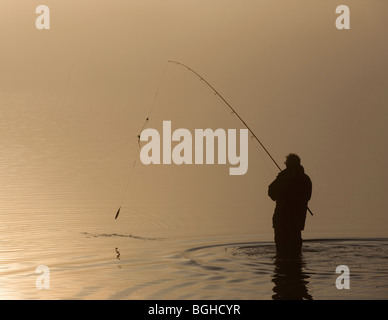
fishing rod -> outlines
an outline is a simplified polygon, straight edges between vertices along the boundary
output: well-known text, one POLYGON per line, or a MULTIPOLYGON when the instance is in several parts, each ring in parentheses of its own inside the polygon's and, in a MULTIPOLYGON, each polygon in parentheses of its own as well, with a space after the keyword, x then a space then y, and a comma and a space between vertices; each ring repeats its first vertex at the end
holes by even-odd
POLYGON ((238 118, 241 121, 251 134, 261 146, 280 171, 281 171, 281 169, 277 162, 276 162, 272 156, 263 144, 254 133, 247 124, 235 110, 222 96, 210 83, 194 70, 182 63, 176 61, 170 60, 169 63, 174 63, 178 65, 182 66, 186 68, 190 71, 192 72, 199 77, 201 81, 205 82, 214 92, 215 94, 219 96, 222 100, 238 118))
MULTIPOLYGON (((252 130, 242 118, 236 111, 225 99, 209 82, 193 69, 182 63, 174 60, 169 60, 168 63, 172 63, 185 68, 193 73, 211 89, 228 107, 238 118, 244 125, 248 130, 252 136, 260 145, 269 157, 279 170, 280 171, 282 171, 281 167, 278 164, 264 145, 252 130)), ((308 208, 307 209, 311 215, 313 215, 312 211, 308 208)))

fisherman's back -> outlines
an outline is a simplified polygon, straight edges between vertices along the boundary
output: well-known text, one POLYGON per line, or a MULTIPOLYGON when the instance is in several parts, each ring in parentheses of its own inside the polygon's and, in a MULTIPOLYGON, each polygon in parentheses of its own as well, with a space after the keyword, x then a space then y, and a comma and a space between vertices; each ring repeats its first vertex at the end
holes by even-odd
POLYGON ((296 254, 300 252, 302 244, 301 233, 305 226, 306 215, 308 207, 308 202, 311 198, 312 190, 312 182, 308 175, 304 173, 304 169, 300 164, 300 160, 298 156, 290 154, 287 158, 286 164, 287 168, 281 172, 273 182, 269 185, 268 192, 269 197, 276 202, 276 205, 272 220, 275 231, 275 240, 278 253, 292 252, 296 254))

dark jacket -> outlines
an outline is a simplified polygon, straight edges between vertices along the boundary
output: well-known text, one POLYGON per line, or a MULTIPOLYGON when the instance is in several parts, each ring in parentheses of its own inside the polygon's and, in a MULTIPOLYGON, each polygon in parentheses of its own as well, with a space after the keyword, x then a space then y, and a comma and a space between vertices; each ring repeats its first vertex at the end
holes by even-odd
POLYGON ((304 173, 304 168, 300 165, 293 168, 288 168, 279 173, 276 179, 269 185, 268 192, 269 197, 276 202, 275 211, 273 217, 273 227, 276 228, 288 227, 300 230, 304 230, 308 201, 310 200, 312 192, 312 184, 309 176, 304 173))

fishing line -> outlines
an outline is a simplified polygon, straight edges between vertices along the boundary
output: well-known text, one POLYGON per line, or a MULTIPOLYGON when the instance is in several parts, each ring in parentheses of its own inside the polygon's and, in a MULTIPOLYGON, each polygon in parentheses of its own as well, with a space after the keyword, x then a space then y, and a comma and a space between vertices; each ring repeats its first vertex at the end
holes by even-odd
MULTIPOLYGON (((210 88, 228 107, 232 112, 232 114, 235 114, 248 130, 252 136, 259 144, 279 170, 280 171, 282 171, 281 167, 278 164, 264 145, 258 138, 248 125, 243 119, 236 111, 225 99, 209 82, 198 73, 191 68, 184 64, 180 62, 172 60, 168 60, 169 63, 173 63, 179 66, 186 68, 186 69, 194 74, 210 88)), ((312 216, 313 214, 309 208, 307 208, 307 209, 312 216)))
POLYGON ((134 171, 140 151, 141 150, 140 139, 141 132, 145 129, 148 124, 152 110, 153 110, 156 103, 157 98, 159 94, 160 89, 163 83, 165 76, 169 63, 167 62, 163 72, 152 103, 149 110, 147 114, 147 116, 137 136, 137 140, 138 146, 139 148, 134 160, 133 163, 132 167, 129 174, 120 205, 115 215, 115 219, 117 219, 119 215, 125 199, 128 191, 130 182, 133 176, 134 171))

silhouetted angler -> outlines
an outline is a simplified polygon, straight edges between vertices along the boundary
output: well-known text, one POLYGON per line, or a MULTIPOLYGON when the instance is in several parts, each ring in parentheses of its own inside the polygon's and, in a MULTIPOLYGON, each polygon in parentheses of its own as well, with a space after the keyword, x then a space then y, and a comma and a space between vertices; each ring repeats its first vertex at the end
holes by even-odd
POLYGON ((304 169, 300 163, 300 158, 295 154, 289 154, 286 158, 286 169, 279 173, 276 179, 269 185, 268 194, 272 200, 276 201, 276 205, 273 217, 273 226, 275 234, 275 240, 277 255, 281 257, 297 256, 301 253, 302 243, 301 231, 304 229, 308 203, 311 197, 312 189, 312 184, 309 176, 304 173, 304 169))

